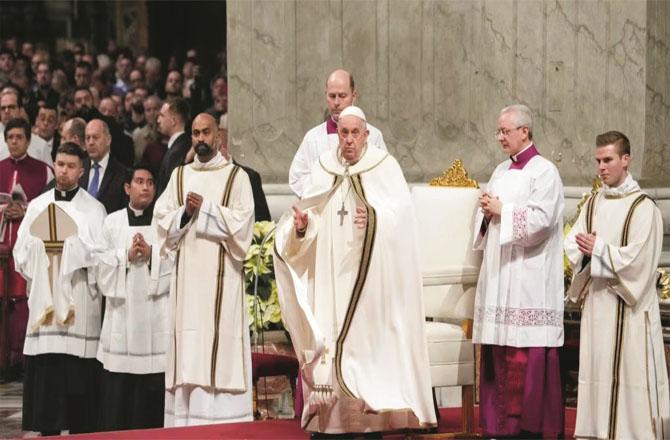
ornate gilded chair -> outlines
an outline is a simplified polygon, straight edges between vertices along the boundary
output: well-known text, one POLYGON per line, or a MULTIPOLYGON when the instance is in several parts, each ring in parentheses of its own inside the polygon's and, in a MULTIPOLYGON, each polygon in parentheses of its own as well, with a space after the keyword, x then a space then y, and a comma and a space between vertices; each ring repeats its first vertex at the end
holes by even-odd
POLYGON ((415 186, 411 191, 418 222, 419 252, 422 267, 424 304, 427 322, 426 327, 428 351, 433 391, 438 387, 462 386, 461 400, 462 408, 462 430, 466 435, 474 432, 474 411, 475 355, 472 340, 472 325, 474 298, 482 254, 472 250, 473 223, 478 203, 479 190, 476 181, 469 179, 458 159, 440 178, 432 179, 430 186, 415 186))

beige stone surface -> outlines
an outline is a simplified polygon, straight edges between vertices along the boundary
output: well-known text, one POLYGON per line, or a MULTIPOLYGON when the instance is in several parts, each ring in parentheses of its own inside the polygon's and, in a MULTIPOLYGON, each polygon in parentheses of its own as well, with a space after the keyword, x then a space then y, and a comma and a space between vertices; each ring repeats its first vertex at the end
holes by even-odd
POLYGON ((614 128, 629 134, 633 147, 633 173, 647 185, 666 186, 670 181, 670 53, 670 1, 636 0, 228 0, 228 56, 231 148, 238 160, 259 170, 265 182, 286 183, 289 164, 305 132, 325 118, 325 76, 340 66, 354 73, 359 95, 359 102, 370 122, 382 130, 389 149, 399 161, 409 181, 425 181, 443 171, 458 157, 475 178, 485 180, 504 157, 493 135, 499 108, 517 102, 525 103, 535 112, 535 140, 542 154, 556 162, 566 185, 589 185, 594 172, 593 149, 595 134, 614 128))

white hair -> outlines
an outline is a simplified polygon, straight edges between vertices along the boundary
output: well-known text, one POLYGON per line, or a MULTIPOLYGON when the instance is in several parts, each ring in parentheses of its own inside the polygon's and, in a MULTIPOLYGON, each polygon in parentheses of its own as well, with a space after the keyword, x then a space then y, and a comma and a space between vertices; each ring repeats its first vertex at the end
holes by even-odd
POLYGON ((528 128, 529 139, 532 139, 533 123, 532 114, 530 108, 525 105, 521 104, 515 104, 506 107, 501 110, 499 116, 501 116, 507 113, 512 113, 514 116, 515 123, 519 128, 524 126, 528 128))

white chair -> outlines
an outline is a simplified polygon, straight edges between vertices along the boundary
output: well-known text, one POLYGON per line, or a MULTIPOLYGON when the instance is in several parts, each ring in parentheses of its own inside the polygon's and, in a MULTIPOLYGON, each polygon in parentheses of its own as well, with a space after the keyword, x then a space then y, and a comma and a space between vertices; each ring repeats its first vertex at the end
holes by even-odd
POLYGON ((475 188, 441 187, 434 186, 416 186, 411 190, 419 228, 419 250, 423 279, 423 297, 427 321, 426 326, 430 371, 433 388, 458 386, 462 387, 462 429, 465 436, 474 433, 474 407, 475 355, 472 340, 472 325, 475 291, 482 257, 480 252, 472 251, 472 236, 474 216, 478 205, 479 190, 475 188))

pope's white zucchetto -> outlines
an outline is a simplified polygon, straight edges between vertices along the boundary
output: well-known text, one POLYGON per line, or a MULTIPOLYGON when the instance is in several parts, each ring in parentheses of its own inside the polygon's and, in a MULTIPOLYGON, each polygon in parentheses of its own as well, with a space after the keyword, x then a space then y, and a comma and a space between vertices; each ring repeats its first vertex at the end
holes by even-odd
POLYGON ((364 113, 359 107, 355 106, 352 105, 345 108, 340 114, 338 118, 341 119, 342 117, 349 116, 354 116, 366 122, 366 118, 364 113))

